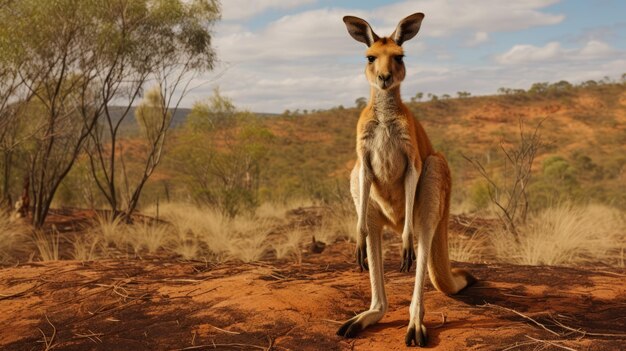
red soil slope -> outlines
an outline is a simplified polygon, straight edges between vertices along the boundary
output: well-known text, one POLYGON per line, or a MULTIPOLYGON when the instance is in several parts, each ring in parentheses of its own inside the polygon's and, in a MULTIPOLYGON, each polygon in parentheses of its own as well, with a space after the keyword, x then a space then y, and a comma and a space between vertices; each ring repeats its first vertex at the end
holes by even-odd
MULTIPOLYGON (((215 265, 156 258, 141 260, 112 260, 84 263, 72 261, 30 264, 0 270, 0 350, 27 350, 53 348, 65 350, 402 350, 413 283, 413 275, 399 273, 399 255, 388 255, 385 276, 391 309, 379 325, 366 330, 357 339, 347 340, 334 335, 340 322, 369 306, 369 284, 367 274, 357 272, 350 256, 352 244, 335 244, 319 255, 306 254, 303 264, 275 263, 240 264, 230 263, 215 265)), ((626 344, 626 272, 614 269, 590 270, 566 268, 499 265, 458 264, 467 268, 481 281, 455 297, 448 297, 428 286, 426 294, 426 324, 429 329, 429 347, 445 350, 524 350, 568 348, 578 350, 621 350, 626 344)))

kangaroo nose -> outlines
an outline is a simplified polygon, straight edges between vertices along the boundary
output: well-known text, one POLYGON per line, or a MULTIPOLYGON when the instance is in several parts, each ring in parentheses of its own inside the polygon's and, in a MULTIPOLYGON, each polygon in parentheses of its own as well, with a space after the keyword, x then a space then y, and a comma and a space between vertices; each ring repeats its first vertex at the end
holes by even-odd
POLYGON ((378 78, 382 81, 385 82, 391 79, 391 74, 389 73, 385 74, 379 74, 378 78))

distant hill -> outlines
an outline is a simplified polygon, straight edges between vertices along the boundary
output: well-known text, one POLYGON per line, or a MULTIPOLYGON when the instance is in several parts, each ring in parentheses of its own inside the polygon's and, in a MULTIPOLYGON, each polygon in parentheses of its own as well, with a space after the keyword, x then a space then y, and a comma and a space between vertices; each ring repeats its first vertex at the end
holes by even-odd
MULTIPOLYGON (((423 102, 405 102, 424 127, 436 149, 444 153, 451 165, 454 181, 455 197, 457 201, 485 195, 476 181, 480 178, 464 156, 477 157, 488 166, 498 167, 505 159, 499 144, 517 142, 520 120, 528 131, 545 119, 540 130, 543 141, 547 144, 539 153, 533 167, 534 181, 538 194, 551 191, 565 198, 576 198, 586 201, 601 201, 626 208, 626 193, 619 190, 626 181, 626 84, 610 83, 573 86, 565 81, 552 84, 540 83, 529 90, 506 91, 500 95, 440 99, 423 102)), ((285 195, 312 192, 324 197, 337 193, 337 181, 343 188, 355 158, 355 129, 360 110, 340 107, 334 109, 303 115, 265 119, 266 126, 277 136, 273 154, 265 169, 267 182, 264 187, 268 193, 285 195)), ((549 201, 547 196, 540 201, 549 201)))
MULTIPOLYGON (((585 84, 576 86, 560 82, 538 86, 527 90, 503 90, 501 95, 438 99, 427 101, 405 101, 408 107, 422 124, 436 149, 444 154, 451 166, 453 178, 453 202, 461 207, 484 206, 488 203, 488 191, 479 175, 464 156, 479 159, 494 175, 501 176, 505 157, 501 150, 501 144, 510 145, 518 140, 520 120, 528 132, 543 120, 540 133, 546 146, 540 150, 534 163, 531 183, 535 204, 548 205, 552 202, 572 200, 601 202, 626 209, 626 194, 622 189, 626 179, 626 84, 612 83, 585 84)), ((340 197, 349 199, 347 181, 355 159, 355 130, 360 111, 356 108, 337 108, 305 114, 278 115, 263 114, 262 124, 274 135, 270 144, 268 160, 264 161, 258 185, 262 201, 301 198, 317 198, 325 201, 340 197)), ((172 193, 186 194, 184 187, 189 175, 180 173, 175 162, 165 162, 158 169, 145 198, 166 198, 165 188, 172 193)), ((124 134, 138 131, 133 114, 124 121, 124 134)), ((174 126, 182 125, 190 109, 179 109, 174 117, 174 126)), ((169 150, 174 150, 177 143, 187 142, 177 138, 175 131, 171 140, 167 143, 169 150)), ((164 156, 178 161, 181 156, 167 151, 164 156)))
MULTIPOLYGON (((120 127, 124 134, 125 135, 134 135, 139 129, 135 117, 135 107, 131 107, 128 114, 122 123, 120 127)), ((173 115, 172 122, 172 129, 181 126, 185 121, 191 110, 190 108, 178 108, 173 115)), ((122 118, 124 112, 127 107, 117 106, 112 106, 110 109, 115 122, 122 118)), ((258 116, 263 117, 277 117, 281 114, 271 113, 254 113, 258 116)))
MULTIPOLYGON (((120 127, 123 135, 134 135, 139 129, 138 125, 135 118, 135 107, 131 107, 127 115, 124 119, 120 127)), ((177 127, 183 124, 188 114, 190 113, 191 109, 187 108, 178 108, 173 115, 172 122, 172 127, 177 127)), ((116 122, 123 117, 124 112, 126 109, 126 107, 118 106, 111 106, 110 109, 114 122, 116 122)))

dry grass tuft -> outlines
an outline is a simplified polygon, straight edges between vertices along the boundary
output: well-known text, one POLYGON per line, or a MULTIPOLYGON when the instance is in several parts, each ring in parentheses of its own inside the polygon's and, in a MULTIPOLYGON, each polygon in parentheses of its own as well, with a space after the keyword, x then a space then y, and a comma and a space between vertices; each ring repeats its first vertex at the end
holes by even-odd
POLYGON ((121 217, 117 217, 111 218, 110 215, 97 213, 96 217, 95 217, 91 232, 92 234, 100 237, 105 245, 121 246, 125 240, 123 235, 125 226, 121 217))
POLYGON ((50 234, 48 234, 40 230, 34 230, 32 236, 32 241, 34 244, 38 254, 41 261, 55 261, 59 260, 59 246, 60 236, 59 232, 55 230, 50 234))
POLYGON ((476 233, 470 237, 466 238, 452 233, 449 236, 449 255, 451 260, 462 262, 480 262, 488 248, 488 242, 482 233, 476 233))
POLYGON ((602 205, 595 204, 583 206, 579 206, 568 204, 563 204, 547 209, 531 217, 527 224, 520 228, 519 244, 514 241, 511 235, 505 232, 494 232, 491 241, 498 261, 532 265, 581 265, 602 262, 607 264, 616 265, 623 264, 623 252, 626 245, 626 235, 624 214, 617 209, 602 205))
POLYGON ((156 224, 152 224, 147 222, 144 222, 124 227, 126 233, 125 239, 132 248, 133 251, 138 257, 141 253, 146 252, 152 254, 157 253, 160 249, 164 248, 171 238, 171 229, 164 225, 156 224))
POLYGON ((91 233, 87 233, 84 235, 78 236, 71 240, 72 249, 70 253, 71 258, 75 260, 84 261, 92 261, 104 256, 103 253, 107 251, 102 247, 102 239, 97 236, 91 233))
MULTIPOLYGON (((168 222, 166 233, 161 246, 187 259, 201 259, 218 262, 231 259, 235 259, 247 262, 260 260, 273 250, 280 259, 289 255, 298 260, 299 254, 294 251, 298 248, 301 238, 300 233, 286 233, 284 237, 270 240, 269 235, 276 225, 285 218, 286 207, 278 206, 274 208, 269 204, 262 205, 262 211, 254 216, 241 216, 233 219, 222 215, 219 211, 208 208, 201 208, 187 204, 172 203, 159 206, 160 218, 168 222)), ((155 213, 157 209, 146 209, 145 213, 150 214, 155 213)))
POLYGON ((274 251, 277 259, 291 259, 299 264, 302 262, 302 251, 301 246, 303 239, 307 237, 307 233, 305 230, 298 228, 282 235, 273 241, 270 245, 274 251))
POLYGON ((355 241, 356 235, 356 230, 357 222, 356 213, 350 212, 337 211, 337 212, 328 213, 324 215, 320 226, 315 229, 314 233, 316 240, 324 243, 328 245, 336 242, 340 240, 350 240, 355 241))

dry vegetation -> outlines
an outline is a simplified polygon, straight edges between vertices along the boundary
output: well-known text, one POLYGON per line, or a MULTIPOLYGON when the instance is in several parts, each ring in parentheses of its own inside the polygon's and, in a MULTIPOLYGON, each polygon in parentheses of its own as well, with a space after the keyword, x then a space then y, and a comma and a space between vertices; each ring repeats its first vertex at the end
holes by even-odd
POLYGON ((86 224, 81 224, 77 231, 61 233, 52 226, 49 232, 34 229, 19 220, 13 220, 5 213, 0 218, 0 256, 2 264, 13 264, 23 260, 46 261, 65 259, 84 261, 113 258, 141 258, 154 255, 174 256, 186 260, 196 260, 215 263, 233 260, 249 262, 272 258, 299 262, 303 251, 314 237, 317 242, 331 244, 339 240, 348 240, 352 233, 352 227, 356 225, 353 214, 340 215, 323 207, 301 207, 308 202, 295 202, 288 205, 274 205, 266 203, 253 214, 232 218, 215 209, 180 203, 168 203, 157 208, 146 208, 143 212, 145 216, 138 217, 132 225, 127 223, 120 217, 114 218, 97 211, 86 224), (294 209, 301 214, 289 215, 294 209))
MULTIPOLYGON (((264 204, 254 215, 231 218, 213 209, 181 203, 160 205, 158 220, 156 207, 145 209, 144 214, 149 217, 141 217, 130 225, 118 218, 113 220, 102 214, 96 214, 87 226, 77 232, 61 233, 55 229, 49 233, 33 229, 19 221, 12 220, 4 213, 0 219, 0 257, 4 266, 26 261, 48 261, 62 259, 85 261, 115 258, 142 258, 155 255, 178 257, 182 259, 216 263, 235 260, 245 262, 273 259, 299 263, 302 259, 302 253, 308 250, 312 240, 328 245, 339 241, 353 241, 355 218, 352 213, 324 207, 264 204)), ((484 220, 474 217, 460 227, 454 226, 450 233, 450 255, 453 260, 463 262, 486 262, 534 265, 589 266, 597 264, 625 268, 626 220, 623 212, 605 205, 594 204, 585 206, 564 203, 532 215, 525 225, 518 227, 518 242, 495 220, 484 220)), ((387 237, 391 244, 386 250, 393 249, 399 238, 391 233, 387 237)))
POLYGON ((589 205, 585 206, 568 204, 563 204, 550 208, 532 216, 520 230, 519 242, 512 241, 509 234, 498 231, 491 234, 491 241, 498 261, 529 265, 591 265, 597 263, 615 266, 624 267, 624 251, 626 247, 626 224, 623 211, 603 205, 589 205))
MULTIPOLYGON (((69 307, 57 303, 60 297, 76 311, 58 331, 71 343, 83 337, 100 344, 102 333, 68 328, 82 312, 85 321, 100 318, 104 329, 122 320, 104 316, 149 301, 147 309, 193 298, 218 288, 207 288, 213 278, 231 287, 212 303, 265 299, 292 300, 300 310, 277 303, 265 312, 286 315, 297 310, 298 323, 309 326, 316 311, 343 317, 354 311, 364 293, 349 270, 356 225, 354 206, 348 192, 348 174, 354 162, 354 140, 359 108, 338 107, 321 111, 295 111, 272 117, 240 110, 218 90, 183 113, 178 107, 196 74, 212 70, 216 57, 211 45, 212 25, 219 17, 218 1, 161 0, 153 6, 142 0, 102 8, 98 1, 5 1, 8 11, 0 11, 0 184, 0 276, 0 299, 11 312, 0 314, 0 322, 14 322, 11 313, 19 313, 22 328, 39 320, 37 339, 27 335, 27 342, 48 350, 56 347, 57 328, 45 312, 41 317, 35 305, 57 310, 57 318, 69 307), (300 301, 300 290, 313 276, 324 280, 317 298, 332 307, 310 312, 310 301, 300 301), (168 287, 184 295, 172 297, 158 289, 173 282, 200 285, 191 291, 168 287), (19 307, 34 315, 23 315, 10 303, 25 296, 37 302, 19 307), (92 311, 80 302, 85 298, 112 300, 92 311), (154 281, 141 280, 165 268, 179 277, 174 280, 157 275, 154 281), (95 275, 76 280, 81 266, 94 268, 95 275), (350 310, 336 311, 337 301, 351 301, 350 310), (273 283, 292 283, 291 289, 273 290, 273 283), (54 294, 57 288, 71 290, 72 298, 54 294), (245 279, 228 280, 230 274, 247 274, 245 279), (24 205, 17 213, 9 212, 15 202, 24 205), (248 290, 254 285, 264 293, 256 296, 248 290), (142 291, 142 286, 157 285, 154 291, 142 291), (205 274, 200 281, 188 277, 205 274), (206 291, 190 296, 198 288, 206 291)), ((623 287, 613 283, 626 266, 626 194, 622 188, 626 177, 626 74, 619 80, 588 81, 575 85, 565 82, 533 84, 528 90, 500 88, 499 95, 474 97, 460 91, 458 100, 429 94, 430 101, 423 101, 420 92, 406 104, 424 126, 437 149, 447 156, 454 179, 449 245, 451 259, 465 262, 489 280, 517 271, 515 278, 487 287, 510 298, 540 303, 538 316, 550 303, 537 285, 519 295, 517 285, 532 286, 533 278, 551 267, 492 268, 491 264, 582 266, 586 269, 560 269, 572 277, 610 266, 603 276, 588 278, 600 282, 599 294, 587 283, 566 294, 563 304, 589 303, 577 318, 599 324, 588 336, 625 338, 624 334, 602 333, 621 324, 607 321, 604 314, 588 316, 598 295, 609 318, 613 308, 623 309, 623 287), (522 125, 533 128, 533 134, 524 134, 522 125)), ((513 313, 558 338, 551 341, 528 336, 528 340, 507 348, 552 346, 564 349, 587 336, 587 332, 561 323, 567 315, 541 322, 518 311, 500 306, 499 312, 513 313)), ((399 262, 399 236, 385 232, 386 265, 399 262)), ((409 296, 412 278, 387 269, 403 299, 409 296)), ((270 346, 225 343, 221 345, 272 350, 275 339, 266 334, 270 346)), ((309 329, 299 328, 302 343, 318 346, 309 329)), ((264 314, 251 308, 248 317, 258 325, 266 322, 264 314)), ((497 302, 501 296, 480 293, 481 308, 492 308, 483 295, 497 302)), ((132 321, 143 328, 146 319, 141 308, 132 321)), ((170 320, 178 327, 188 316, 185 312, 170 320)), ((207 326, 231 336, 245 334, 207 326)), ((194 329, 190 349, 197 349, 194 329)), ((181 348, 178 337, 169 340, 181 348)), ((329 336, 328 327, 317 328, 329 336)))

